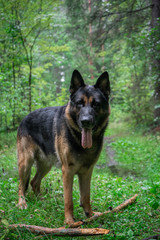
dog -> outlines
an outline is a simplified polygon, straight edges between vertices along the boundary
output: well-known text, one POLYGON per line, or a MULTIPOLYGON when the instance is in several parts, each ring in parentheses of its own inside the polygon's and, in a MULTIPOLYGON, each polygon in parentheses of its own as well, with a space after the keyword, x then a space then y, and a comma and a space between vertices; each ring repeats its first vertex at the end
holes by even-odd
POLYGON ((73 179, 75 174, 78 175, 80 191, 80 206, 82 206, 87 217, 93 216, 93 213, 90 202, 90 185, 93 168, 99 157, 102 147, 104 133, 108 123, 110 112, 109 100, 110 92, 110 84, 108 72, 105 71, 98 79, 95 85, 86 85, 81 75, 78 70, 74 70, 72 74, 70 86, 70 98, 68 104, 64 106, 52 107, 48 107, 36 110, 30 113, 23 119, 18 129, 17 138, 18 167, 19 173, 19 197, 18 206, 21 210, 27 208, 25 197, 25 192, 28 187, 30 178, 31 168, 34 162, 36 162, 37 171, 31 182, 32 189, 37 196, 40 192, 40 185, 43 178, 51 169, 54 164, 60 164, 62 170, 64 194, 64 198, 65 220, 66 224, 70 224, 74 223, 72 193, 73 179))

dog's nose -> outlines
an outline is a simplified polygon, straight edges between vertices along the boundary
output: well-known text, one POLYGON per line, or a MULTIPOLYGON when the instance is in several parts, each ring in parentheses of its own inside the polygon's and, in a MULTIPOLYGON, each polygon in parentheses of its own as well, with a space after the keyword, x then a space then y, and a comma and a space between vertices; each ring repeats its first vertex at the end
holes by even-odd
POLYGON ((92 127, 93 123, 93 118, 91 117, 86 117, 84 116, 81 120, 82 129, 83 128, 88 128, 92 127))

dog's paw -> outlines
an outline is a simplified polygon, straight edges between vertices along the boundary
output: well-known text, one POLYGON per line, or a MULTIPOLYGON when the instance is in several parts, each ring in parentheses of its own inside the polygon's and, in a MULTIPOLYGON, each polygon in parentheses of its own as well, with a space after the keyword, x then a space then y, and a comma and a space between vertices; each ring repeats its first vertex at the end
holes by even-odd
POLYGON ((71 225, 75 222, 73 218, 71 217, 67 218, 66 218, 64 222, 66 225, 71 225))
POLYGON ((17 207, 22 210, 25 209, 27 209, 27 205, 25 199, 22 197, 20 197, 18 202, 17 207))

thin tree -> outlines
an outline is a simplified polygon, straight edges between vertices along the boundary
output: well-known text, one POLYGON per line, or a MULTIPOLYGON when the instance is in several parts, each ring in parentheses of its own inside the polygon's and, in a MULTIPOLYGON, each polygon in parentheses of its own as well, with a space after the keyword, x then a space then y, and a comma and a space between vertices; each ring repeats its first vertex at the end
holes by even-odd
POLYGON ((154 95, 154 114, 155 120, 157 124, 160 124, 160 49, 157 48, 157 44, 159 40, 160 42, 160 0, 152 0, 152 19, 151 23, 152 33, 152 43, 154 56, 152 56, 153 63, 152 65, 153 75, 155 76, 154 95))

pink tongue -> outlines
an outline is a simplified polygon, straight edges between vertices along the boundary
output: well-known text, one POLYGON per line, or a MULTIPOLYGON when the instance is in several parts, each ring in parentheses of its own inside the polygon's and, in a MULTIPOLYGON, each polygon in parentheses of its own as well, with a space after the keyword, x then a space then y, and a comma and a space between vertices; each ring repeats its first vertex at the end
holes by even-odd
POLYGON ((92 130, 90 129, 86 129, 82 128, 81 144, 83 148, 91 148, 92 146, 92 130))

